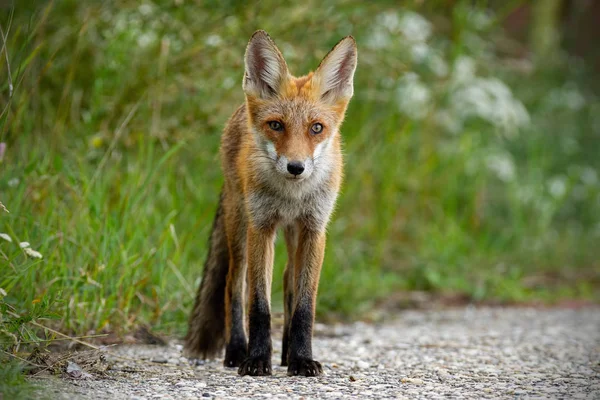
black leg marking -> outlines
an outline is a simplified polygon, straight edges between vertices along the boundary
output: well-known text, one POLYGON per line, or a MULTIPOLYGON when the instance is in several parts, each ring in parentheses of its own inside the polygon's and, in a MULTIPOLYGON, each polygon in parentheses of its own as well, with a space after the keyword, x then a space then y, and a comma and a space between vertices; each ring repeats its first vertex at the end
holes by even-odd
POLYGON ((289 334, 291 322, 291 315, 293 304, 293 297, 292 293, 286 294, 285 303, 286 320, 283 329, 282 352, 281 366, 288 366, 289 346, 289 334))
POLYGON ((239 375, 263 376, 272 374, 271 360, 272 350, 270 316, 270 311, 266 299, 255 299, 253 302, 249 312, 249 334, 248 357, 243 361, 238 370, 239 375))
POLYGON ((233 368, 239 367, 247 355, 247 342, 243 324, 243 309, 241 303, 238 301, 234 300, 231 305, 232 320, 231 335, 227 344, 224 362, 224 367, 233 368))
POLYGON ((323 371, 320 363, 312 359, 312 337, 313 311, 309 301, 300 301, 292 317, 289 333, 289 346, 288 369, 287 374, 290 376, 298 375, 307 376, 316 376, 321 375, 323 371))

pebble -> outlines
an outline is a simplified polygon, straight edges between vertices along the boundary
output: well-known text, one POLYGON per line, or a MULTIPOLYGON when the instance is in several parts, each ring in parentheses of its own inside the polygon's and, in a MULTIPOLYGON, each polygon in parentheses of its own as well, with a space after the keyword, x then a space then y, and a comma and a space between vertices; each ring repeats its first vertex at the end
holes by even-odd
POLYGON ((412 384, 421 385, 425 382, 421 379, 415 378, 405 378, 407 377, 401 379, 402 384, 403 383, 407 383, 412 384))

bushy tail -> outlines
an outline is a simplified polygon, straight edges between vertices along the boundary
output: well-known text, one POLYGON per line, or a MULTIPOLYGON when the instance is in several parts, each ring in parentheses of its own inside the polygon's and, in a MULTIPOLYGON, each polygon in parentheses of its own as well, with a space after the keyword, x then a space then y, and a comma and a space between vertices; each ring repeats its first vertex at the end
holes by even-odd
POLYGON ((190 316, 188 332, 185 339, 185 348, 187 357, 205 359, 219 356, 225 344, 225 297, 226 281, 229 265, 229 255, 225 227, 223 204, 223 194, 221 194, 218 209, 215 217, 209 242, 209 251, 204 267, 202 280, 198 289, 194 307, 190 316))

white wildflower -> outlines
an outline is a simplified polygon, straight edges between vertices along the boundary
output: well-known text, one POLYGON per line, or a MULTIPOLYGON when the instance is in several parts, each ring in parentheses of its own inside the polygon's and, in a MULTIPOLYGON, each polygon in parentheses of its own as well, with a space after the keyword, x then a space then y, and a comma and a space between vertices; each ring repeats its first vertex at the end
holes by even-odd
POLYGON ((25 248, 24 251, 29 257, 34 258, 42 259, 43 257, 41 253, 30 248, 25 248))
POLYGON ((486 164, 489 170, 495 173, 498 178, 504 182, 508 182, 513 180, 515 176, 515 167, 514 162, 512 158, 509 154, 505 153, 497 153, 493 154, 486 159, 486 164))
POLYGON ((9 187, 16 187, 20 182, 21 181, 17 178, 12 178, 7 182, 9 187))
POLYGON ((131 13, 126 17, 127 19, 127 31, 129 31, 134 37, 139 35, 141 29, 143 25, 143 20, 139 15, 132 13, 131 13))
POLYGON ((240 18, 234 15, 229 15, 231 16, 226 17, 224 21, 224 25, 229 28, 231 29, 235 28, 236 30, 241 24, 240 18))
POLYGON ((430 22, 418 13, 412 12, 409 11, 403 14, 400 20, 398 28, 401 31, 405 38, 411 41, 420 42, 426 41, 430 36, 432 32, 432 26, 430 22))
POLYGON ((491 55, 489 52, 490 45, 489 41, 485 40, 480 36, 471 32, 465 32, 463 39, 464 44, 471 54, 476 54, 478 60, 484 60, 491 61, 490 57, 491 55))
POLYGON ((516 196, 517 198, 522 204, 527 205, 531 203, 536 197, 536 191, 533 186, 527 185, 518 185, 516 188, 516 196))
POLYGON ((397 91, 397 97, 400 110, 413 119, 422 119, 427 115, 431 96, 430 91, 420 80, 417 74, 410 72, 404 75, 401 79, 397 91))
MULTIPOLYGON (((127 21, 123 15, 121 14, 117 14, 115 18, 117 19, 112 22, 113 30, 116 33, 120 33, 126 31, 127 27, 127 21)), ((111 30, 106 31, 109 36, 110 36, 111 30)))
POLYGON ((216 47, 222 44, 222 39, 219 35, 215 34, 210 34, 205 40, 205 44, 208 46, 212 47, 216 47))
POLYGON ((6 213, 10 213, 9 211, 4 204, 0 201, 0 210, 2 210, 6 212, 6 213))
POLYGON ((390 89, 396 86, 396 79, 393 78, 389 76, 384 76, 383 78, 382 76, 381 83, 382 87, 387 88, 385 89, 390 89))
POLYGON ((452 78, 454 82, 461 83, 466 82, 470 80, 475 77, 475 69, 476 69, 474 60, 472 58, 465 56, 461 56, 454 62, 453 69, 452 78))
POLYGON ((410 49, 411 55, 413 60, 418 63, 422 62, 426 59, 428 55, 430 50, 428 45, 425 43, 419 42, 413 44, 410 49))
POLYGON ((395 33, 400 29, 400 19, 397 12, 384 12, 377 17, 378 25, 385 27, 389 31, 395 33))
POLYGON ((565 176, 557 176, 549 180, 548 185, 547 183, 549 192, 553 197, 558 199, 562 197, 566 194, 567 190, 567 185, 565 176))
POLYGON ((2 288, 0 288, 0 296, 4 297, 7 296, 7 292, 2 288))
POLYGON ((488 12, 477 8, 472 8, 468 14, 468 18, 471 23, 476 30, 482 30, 487 29, 491 25, 493 21, 491 17, 488 12))
POLYGON ((152 4, 145 3, 141 5, 138 8, 139 13, 145 16, 148 16, 152 14, 153 12, 153 8, 152 4))
POLYGON ((500 80, 493 78, 475 78, 469 83, 459 86, 452 94, 452 107, 455 113, 463 119, 467 119, 471 117, 477 117, 487 121, 496 126, 503 129, 508 133, 512 133, 516 132, 514 128, 522 127, 528 125, 530 121, 529 115, 523 104, 517 99, 513 95, 510 89, 500 80))
POLYGON ((429 67, 432 71, 437 77, 445 77, 448 73, 448 66, 444 59, 437 53, 434 53, 430 55, 428 63, 429 67))
POLYGON ((235 84, 235 79, 230 76, 229 76, 225 78, 222 83, 222 87, 225 89, 229 89, 233 87, 235 84))
POLYGON ((373 49, 382 49, 388 47, 391 43, 390 34, 381 29, 375 28, 367 40, 367 46, 373 49))
POLYGON ((598 183, 598 176, 596 170, 590 167, 585 167, 582 172, 581 175, 581 179, 583 183, 589 186, 592 186, 598 183))
POLYGON ((28 242, 20 242, 19 244, 20 248, 26 248, 30 247, 30 243, 28 242))
POLYGON ((12 239, 8 234, 4 233, 0 233, 0 238, 4 239, 4 240, 12 243, 12 239))
POLYGON ((586 103, 584 96, 575 88, 571 85, 566 84, 564 87, 552 90, 549 95, 547 102, 551 108, 566 108, 575 111, 577 111, 584 107, 586 103))
POLYGON ((137 40, 137 43, 139 47, 144 48, 149 46, 154 43, 157 39, 157 35, 153 31, 149 31, 141 34, 139 36, 137 40))
POLYGON ((297 52, 294 47, 290 43, 286 42, 280 44, 280 49, 283 55, 285 60, 291 60, 297 57, 297 52))

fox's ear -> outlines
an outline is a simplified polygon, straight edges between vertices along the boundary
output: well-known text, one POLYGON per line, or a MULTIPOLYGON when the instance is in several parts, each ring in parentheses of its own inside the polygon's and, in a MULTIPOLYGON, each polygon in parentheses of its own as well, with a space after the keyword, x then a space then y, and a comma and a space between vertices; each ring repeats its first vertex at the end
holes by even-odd
POLYGON ((353 94, 353 80, 354 74, 357 64, 357 49, 355 40, 351 35, 341 40, 325 57, 314 74, 313 79, 316 83, 322 99, 326 101, 334 103, 343 100, 349 100, 353 94))
POLYGON ((265 31, 259 30, 254 33, 248 44, 245 55, 245 73, 243 83, 243 89, 246 94, 262 98, 267 98, 276 95, 279 91, 282 83, 289 74, 286 63, 281 53, 273 41, 265 31))

